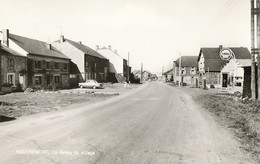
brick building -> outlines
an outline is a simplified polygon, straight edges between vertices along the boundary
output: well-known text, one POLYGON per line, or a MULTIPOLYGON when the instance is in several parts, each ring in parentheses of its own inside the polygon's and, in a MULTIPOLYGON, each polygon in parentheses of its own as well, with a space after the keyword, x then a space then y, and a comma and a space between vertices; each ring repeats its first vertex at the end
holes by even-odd
POLYGON ((27 66, 28 86, 31 87, 43 88, 44 89, 56 87, 61 88, 70 88, 69 77, 69 65, 70 59, 66 56, 60 52, 50 44, 37 40, 28 38, 13 34, 9 34, 9 30, 3 30, 2 34, 3 38, 3 44, 8 47, 18 52, 27 58, 27 66))
POLYGON ((60 36, 60 40, 53 42, 52 45, 67 56, 67 57, 71 58, 71 64, 70 75, 71 85, 75 87, 77 86, 79 82, 83 82, 89 79, 93 79, 98 81, 99 82, 106 82, 108 77, 109 67, 109 60, 97 52, 85 45, 80 42, 76 42, 66 38, 63 37, 65 36, 60 36))
POLYGON ((3 45, 2 46, 0 41, 0 81, 1 91, 3 91, 2 88, 2 86, 12 86, 15 88, 20 89, 24 89, 26 88, 28 83, 27 74, 27 58, 23 56, 17 52, 3 45))

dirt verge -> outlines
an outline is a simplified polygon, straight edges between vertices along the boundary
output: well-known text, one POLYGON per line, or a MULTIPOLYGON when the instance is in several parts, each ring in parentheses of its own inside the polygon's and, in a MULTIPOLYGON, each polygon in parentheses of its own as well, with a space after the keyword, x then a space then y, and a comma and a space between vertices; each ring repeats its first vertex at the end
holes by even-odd
POLYGON ((220 90, 213 89, 209 90, 204 90, 195 88, 183 87, 176 87, 179 89, 183 90, 187 93, 191 95, 195 101, 199 103, 203 108, 208 110, 221 125, 233 133, 241 144, 241 149, 252 155, 252 157, 257 161, 255 162, 260 163, 260 102, 253 103, 253 102, 242 100, 232 95, 230 95, 220 90))

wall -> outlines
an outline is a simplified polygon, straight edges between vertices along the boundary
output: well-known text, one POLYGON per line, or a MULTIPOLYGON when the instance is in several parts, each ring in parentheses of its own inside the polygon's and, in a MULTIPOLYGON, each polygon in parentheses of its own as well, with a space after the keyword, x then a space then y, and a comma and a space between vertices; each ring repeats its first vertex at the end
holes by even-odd
POLYGON ((72 74, 74 74, 76 77, 76 81, 80 82, 84 82, 86 80, 85 73, 85 62, 84 60, 85 54, 81 51, 66 41, 62 43, 58 42, 53 42, 52 45, 53 46, 58 49, 58 50, 64 54, 69 58, 71 59, 71 62, 75 64, 73 68, 75 70, 71 70, 72 74))
POLYGON ((45 89, 49 88, 50 90, 52 86, 56 86, 59 88, 68 88, 70 87, 69 78, 69 72, 70 66, 69 64, 70 60, 66 59, 47 57, 48 56, 43 56, 32 54, 28 54, 28 85, 32 87, 40 87, 45 89), (42 78, 42 83, 40 84, 36 84, 36 76, 41 74, 42 78), (35 61, 41 61, 42 65, 41 69, 39 69, 35 68, 35 61), (54 65, 55 62, 60 63, 60 68, 55 70, 54 65), (60 81, 59 82, 55 82, 55 76, 59 76, 60 77, 60 81), (67 63, 67 69, 63 69, 63 63, 67 63), (50 62, 50 69, 47 69, 47 62, 50 62))
POLYGON ((205 73, 205 67, 204 69, 205 65, 204 63, 205 61, 204 56, 202 52, 198 63, 198 69, 200 73, 205 73))
POLYGON ((206 72, 205 76, 206 76, 207 85, 208 84, 220 84, 220 72, 206 72))
POLYGON ((94 79, 98 81, 99 82, 106 82, 109 70, 109 62, 108 60, 95 57, 94 57, 90 55, 85 55, 85 62, 86 64, 85 69, 86 75, 86 79, 94 79))
POLYGON ((27 86, 27 76, 26 72, 27 68, 27 59, 24 57, 16 56, 9 53, 5 51, 0 50, 1 56, 1 85, 8 83, 7 78, 7 74, 10 73, 14 73, 15 81, 15 85, 16 85, 20 84, 19 77, 21 74, 24 78, 24 82, 23 87, 26 88, 27 86), (8 59, 13 59, 14 61, 14 66, 12 67, 8 67, 8 59))

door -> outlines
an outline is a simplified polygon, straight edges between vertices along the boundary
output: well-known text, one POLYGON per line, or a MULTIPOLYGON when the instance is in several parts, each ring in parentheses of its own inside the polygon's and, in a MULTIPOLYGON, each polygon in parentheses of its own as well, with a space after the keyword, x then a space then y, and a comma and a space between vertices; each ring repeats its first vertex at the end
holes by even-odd
POLYGON ((227 87, 228 79, 228 75, 226 74, 222 74, 222 87, 227 87))
POLYGON ((19 83, 22 85, 24 85, 24 75, 23 74, 19 74, 19 83))
POLYGON ((50 85, 52 81, 51 76, 52 75, 47 75, 47 85, 50 85))

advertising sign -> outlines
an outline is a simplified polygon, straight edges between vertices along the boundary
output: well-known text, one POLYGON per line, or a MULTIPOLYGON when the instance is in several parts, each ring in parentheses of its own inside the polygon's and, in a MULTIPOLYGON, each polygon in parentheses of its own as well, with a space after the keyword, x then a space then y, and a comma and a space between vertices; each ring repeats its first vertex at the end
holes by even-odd
POLYGON ((229 60, 235 58, 234 54, 231 49, 227 48, 223 48, 220 52, 220 54, 219 54, 221 59, 224 60, 229 60))

